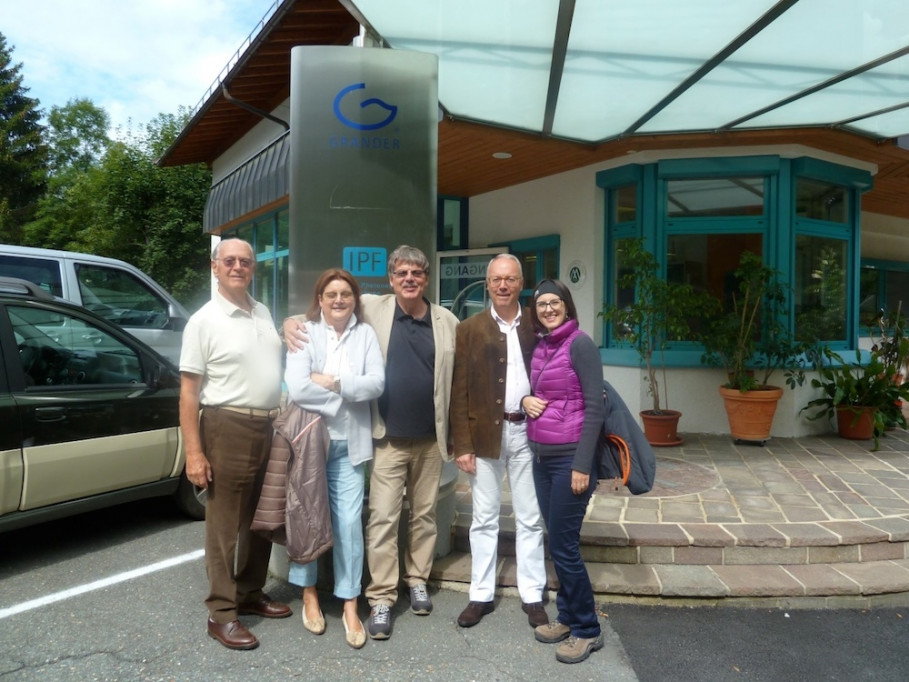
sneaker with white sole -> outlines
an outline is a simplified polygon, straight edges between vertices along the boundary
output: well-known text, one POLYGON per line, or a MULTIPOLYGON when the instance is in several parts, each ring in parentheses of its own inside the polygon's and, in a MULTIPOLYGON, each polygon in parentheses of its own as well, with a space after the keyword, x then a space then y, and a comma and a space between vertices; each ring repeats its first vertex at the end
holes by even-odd
POLYGON ((587 659, 592 652, 603 648, 603 637, 601 633, 600 635, 594 638, 577 638, 572 636, 558 646, 556 650, 556 659, 561 662, 566 663, 578 663, 587 659))
POLYGON ((409 587, 411 606, 411 611, 417 615, 427 615, 432 611, 433 607, 432 603, 428 594, 427 588, 425 583, 417 583, 409 587))
POLYGON ((370 638, 378 640, 384 640, 389 638, 391 633, 392 619, 391 610, 389 606, 385 604, 377 604, 372 607, 370 615, 367 621, 366 628, 370 638))

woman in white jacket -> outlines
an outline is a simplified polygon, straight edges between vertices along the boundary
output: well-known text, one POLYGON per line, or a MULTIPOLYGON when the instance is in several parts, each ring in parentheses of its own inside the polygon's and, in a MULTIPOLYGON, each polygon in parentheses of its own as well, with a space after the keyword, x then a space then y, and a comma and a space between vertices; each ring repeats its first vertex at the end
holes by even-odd
MULTIPOLYGON (((288 354, 285 377, 290 399, 303 408, 323 415, 331 440, 326 470, 333 537, 334 595, 345 600, 342 619, 348 645, 360 649, 365 643, 366 635, 356 607, 361 588, 364 551, 361 515, 363 502, 366 464, 373 457, 370 402, 383 394, 385 374, 382 355, 374 329, 360 320, 360 290, 352 275, 344 269, 330 269, 322 274, 316 284, 306 323, 309 342, 302 352, 288 354)), ((317 562, 290 565, 289 581, 303 587, 303 621, 306 629, 318 635, 325 631, 325 624, 316 589, 317 562)))

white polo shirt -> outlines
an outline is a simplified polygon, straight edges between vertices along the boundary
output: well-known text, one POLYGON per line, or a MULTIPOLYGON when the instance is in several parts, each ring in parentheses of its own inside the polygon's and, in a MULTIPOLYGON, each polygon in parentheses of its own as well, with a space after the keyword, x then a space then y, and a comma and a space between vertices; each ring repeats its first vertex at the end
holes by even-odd
POLYGON ((203 376, 200 398, 200 404, 206 406, 227 406, 269 409, 278 407, 281 393, 282 369, 282 344, 267 307, 249 298, 253 306, 251 314, 236 306, 216 291, 211 300, 191 316, 183 333, 180 370, 203 376))

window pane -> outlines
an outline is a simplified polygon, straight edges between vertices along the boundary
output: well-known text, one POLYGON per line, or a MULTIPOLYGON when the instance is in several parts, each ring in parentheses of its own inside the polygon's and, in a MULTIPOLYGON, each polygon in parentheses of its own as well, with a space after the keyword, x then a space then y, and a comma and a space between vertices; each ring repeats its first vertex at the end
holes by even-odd
MULTIPOLYGON (((635 292, 633 287, 621 287, 619 282, 625 275, 630 274, 630 268, 623 263, 622 257, 625 252, 624 244, 630 243, 631 239, 619 239, 614 242, 613 260, 611 270, 613 274, 613 298, 617 307, 622 310, 629 308, 635 303, 635 292)), ((616 323, 613 327, 614 340, 622 341, 631 333, 632 329, 616 323)))
POLYGON ((842 223, 847 221, 849 213, 849 194, 844 187, 822 181, 804 178, 797 178, 796 185, 796 213, 798 217, 842 223))
POLYGON ((637 190, 637 186, 633 184, 617 188, 614 192, 614 208, 613 223, 621 223, 632 222, 636 220, 637 190))
POLYGON ((135 327, 153 329, 164 329, 169 323, 168 307, 165 302, 154 292, 131 274, 123 270, 101 266, 75 263, 75 270, 84 307, 123 327, 135 327))
POLYGON ((909 311, 909 272, 899 271, 886 271, 886 293, 887 309, 887 314, 895 313, 899 308, 902 320, 905 320, 909 311))
POLYGON ((860 333, 867 333, 867 327, 874 324, 881 306, 879 300, 879 288, 881 271, 875 268, 862 267, 860 274, 860 308, 859 313, 860 329, 860 333))
POLYGON ((55 260, 15 256, 0 256, 0 276, 13 277, 30 281, 51 294, 58 297, 62 296, 61 267, 59 262, 55 260))
POLYGON ((846 339, 846 302, 847 280, 845 267, 847 251, 847 241, 804 235, 796 235, 794 291, 796 323, 796 338, 801 341, 827 341, 846 339))
POLYGON ((77 317, 60 312, 34 307, 8 306, 8 312, 19 351, 19 357, 28 387, 76 385, 85 386, 107 384, 139 384, 143 382, 140 359, 133 350, 103 330, 77 317))
POLYGON ((764 179, 760 177, 741 177, 737 178, 715 178, 667 181, 667 200, 666 213, 669 218, 690 217, 733 216, 759 216, 764 214, 764 179))
MULTIPOLYGON (((690 234, 690 235, 670 235, 667 240, 667 279, 672 282, 689 284, 697 291, 707 292, 721 301, 725 310, 730 310, 736 285, 734 275, 742 252, 749 251, 760 255, 763 251, 763 236, 759 234, 690 234)), ((695 334, 703 332, 703 321, 692 320, 691 327, 695 334)))
POLYGON ((458 199, 444 199, 442 202, 442 243, 437 246, 438 250, 455 249, 464 248, 466 245, 461 242, 462 232, 461 228, 462 220, 462 200, 458 199))

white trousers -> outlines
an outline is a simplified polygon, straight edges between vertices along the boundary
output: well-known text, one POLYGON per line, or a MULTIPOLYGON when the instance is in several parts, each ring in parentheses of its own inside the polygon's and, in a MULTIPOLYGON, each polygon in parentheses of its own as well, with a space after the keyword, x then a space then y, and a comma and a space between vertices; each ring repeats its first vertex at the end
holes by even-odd
POLYGON ((542 519, 536 495, 532 469, 532 454, 529 447, 524 423, 504 422, 500 459, 483 458, 479 452, 476 458, 476 475, 471 477, 472 504, 473 512, 470 534, 472 569, 469 597, 471 601, 493 601, 496 581, 497 551, 501 497, 504 477, 507 473, 512 496, 516 533, 517 582, 522 601, 526 603, 540 602, 546 583, 542 519))

